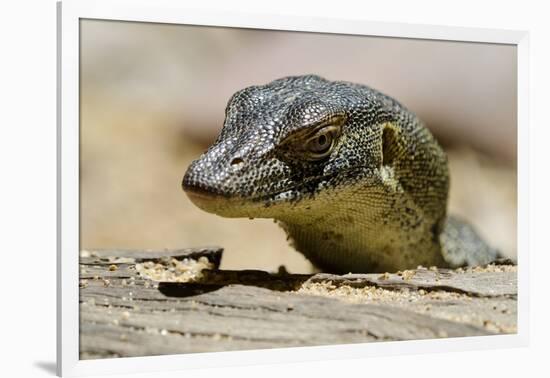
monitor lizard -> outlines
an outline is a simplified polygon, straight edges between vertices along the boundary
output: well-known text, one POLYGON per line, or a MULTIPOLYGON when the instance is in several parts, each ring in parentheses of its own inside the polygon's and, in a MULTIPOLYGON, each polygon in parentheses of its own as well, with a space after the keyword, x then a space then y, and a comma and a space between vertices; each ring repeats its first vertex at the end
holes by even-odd
POLYGON ((334 273, 395 271, 425 266, 452 267, 487 264, 499 257, 499 253, 488 245, 468 223, 447 214, 449 174, 446 154, 419 118, 394 99, 368 86, 342 81, 329 81, 315 74, 281 78, 265 85, 250 86, 235 93, 230 99, 225 110, 225 120, 220 134, 208 150, 188 167, 182 182, 183 189, 194 204, 205 211, 225 217, 273 218, 285 230, 293 246, 321 270, 334 273))

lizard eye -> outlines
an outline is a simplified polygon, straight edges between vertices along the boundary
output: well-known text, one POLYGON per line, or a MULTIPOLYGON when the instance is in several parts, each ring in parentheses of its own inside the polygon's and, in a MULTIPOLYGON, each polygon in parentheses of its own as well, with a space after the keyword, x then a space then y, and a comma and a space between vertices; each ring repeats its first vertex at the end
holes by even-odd
POLYGON ((328 126, 319 130, 311 137, 306 141, 306 150, 310 158, 314 160, 320 159, 325 157, 329 155, 333 148, 335 144, 335 140, 339 133, 340 128, 336 126, 328 126))

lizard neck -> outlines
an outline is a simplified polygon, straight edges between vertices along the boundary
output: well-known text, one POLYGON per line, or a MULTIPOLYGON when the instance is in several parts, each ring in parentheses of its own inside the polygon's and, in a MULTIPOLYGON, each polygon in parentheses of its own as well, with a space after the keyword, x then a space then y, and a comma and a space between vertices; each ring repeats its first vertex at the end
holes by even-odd
POLYGON ((321 206, 310 207, 307 211, 300 210, 301 216, 292 215, 280 217, 278 221, 289 237, 294 247, 301 252, 315 265, 323 270, 327 269, 341 273, 356 272, 382 272, 415 268, 419 265, 428 266, 435 265, 444 266, 440 251, 439 237, 433 237, 433 226, 420 209, 407 194, 397 191, 389 192, 382 187, 376 188, 354 187, 339 192, 337 198, 326 193, 326 198, 317 198, 315 202, 321 206))

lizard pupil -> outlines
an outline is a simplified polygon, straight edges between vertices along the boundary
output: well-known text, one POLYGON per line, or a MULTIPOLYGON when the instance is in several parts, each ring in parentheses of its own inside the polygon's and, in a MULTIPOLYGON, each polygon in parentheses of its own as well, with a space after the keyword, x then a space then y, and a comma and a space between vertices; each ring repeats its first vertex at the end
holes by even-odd
POLYGON ((326 158, 330 154, 334 147, 336 138, 340 135, 340 125, 328 125, 319 130, 312 136, 306 140, 305 144, 306 158, 310 160, 318 160, 326 158))
POLYGON ((327 156, 330 151, 333 144, 333 135, 329 129, 309 140, 307 147, 310 154, 310 158, 315 159, 319 159, 327 156))

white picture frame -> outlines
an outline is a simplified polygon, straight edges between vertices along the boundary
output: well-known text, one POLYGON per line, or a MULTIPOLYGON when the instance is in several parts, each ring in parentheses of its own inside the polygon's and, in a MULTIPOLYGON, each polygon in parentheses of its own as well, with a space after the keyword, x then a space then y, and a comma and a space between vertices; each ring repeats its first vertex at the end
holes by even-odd
POLYGON ((528 59, 529 39, 527 31, 518 31, 372 22, 355 20, 311 18, 270 14, 250 14, 235 12, 188 9, 178 0, 113 0, 108 2, 75 1, 58 3, 58 163, 58 236, 57 279, 58 300, 57 373, 64 376, 179 370, 204 366, 215 367, 266 363, 329 359, 340 359, 387 355, 526 346, 529 332, 528 227, 528 59), (79 224, 79 19, 95 19, 284 30, 439 40, 460 41, 517 45, 518 121, 518 334, 448 339, 407 341, 278 349, 95 360, 79 360, 79 296, 78 273, 79 224))

